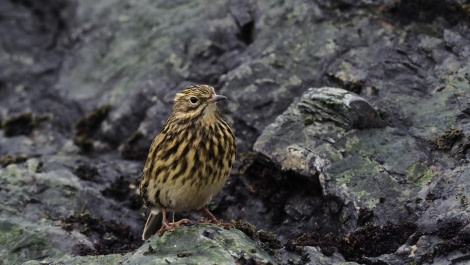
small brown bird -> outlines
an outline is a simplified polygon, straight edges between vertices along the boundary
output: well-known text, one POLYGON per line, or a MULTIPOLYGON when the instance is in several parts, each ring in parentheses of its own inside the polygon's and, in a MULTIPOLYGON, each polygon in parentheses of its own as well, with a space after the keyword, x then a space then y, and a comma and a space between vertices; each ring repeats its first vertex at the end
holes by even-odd
POLYGON ((173 217, 170 223, 167 218, 167 212, 175 212, 201 208, 209 218, 210 222, 224 225, 213 216, 205 206, 215 194, 221 190, 228 178, 235 159, 236 147, 235 137, 230 127, 225 120, 221 118, 216 103, 227 98, 221 95, 216 95, 213 87, 205 85, 194 85, 186 88, 175 96, 172 112, 159 134, 153 140, 143 171, 143 175, 140 185, 140 195, 145 205, 151 210, 144 229, 142 237, 144 241, 153 234, 156 229, 156 215, 162 212, 162 226, 156 233, 161 236, 166 230, 173 231, 173 228, 181 224, 191 222, 187 219, 183 219, 175 223, 173 217))

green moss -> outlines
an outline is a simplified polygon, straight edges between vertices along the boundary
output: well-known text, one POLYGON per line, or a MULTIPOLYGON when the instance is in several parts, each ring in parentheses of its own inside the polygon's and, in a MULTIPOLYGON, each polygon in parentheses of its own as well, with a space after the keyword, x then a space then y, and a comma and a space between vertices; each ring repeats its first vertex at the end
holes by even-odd
POLYGON ((82 118, 75 124, 75 128, 77 131, 77 135, 81 135, 90 136, 98 127, 101 123, 107 116, 111 108, 110 105, 106 104, 94 110, 87 114, 82 118))
POLYGON ((254 225, 246 222, 243 222, 242 220, 238 220, 236 221, 232 221, 232 223, 236 229, 240 230, 241 231, 245 234, 252 239, 254 239, 256 234, 254 225))
POLYGON ((4 167, 9 166, 7 165, 21 163, 27 160, 27 156, 24 154, 18 154, 16 155, 6 155, 0 158, 0 165, 2 165, 4 167))
POLYGON ((435 142, 435 144, 438 150, 450 150, 454 144, 455 142, 464 137, 464 133, 459 129, 452 127, 440 135, 436 137, 435 142))
POLYGON ((24 113, 17 116, 8 117, 5 121, 2 122, 1 126, 3 130, 6 137, 10 137, 20 135, 29 135, 32 131, 35 125, 36 125, 32 114, 28 112, 29 113, 24 113))
POLYGON ((74 144, 76 145, 85 153, 91 152, 93 149, 93 141, 91 138, 96 131, 99 127, 101 123, 107 116, 110 111, 111 107, 109 104, 106 104, 97 108, 87 114, 78 121, 75 125, 76 135, 74 138, 74 144))
POLYGON ((460 204, 459 208, 463 211, 465 211, 470 204, 470 200, 469 199, 466 195, 462 193, 458 193, 456 196, 456 198, 459 202, 460 204))

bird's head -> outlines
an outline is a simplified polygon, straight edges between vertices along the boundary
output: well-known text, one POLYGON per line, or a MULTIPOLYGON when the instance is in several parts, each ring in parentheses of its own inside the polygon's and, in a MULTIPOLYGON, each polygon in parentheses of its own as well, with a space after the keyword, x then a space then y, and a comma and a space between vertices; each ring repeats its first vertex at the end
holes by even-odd
POLYGON ((207 120, 214 119, 218 118, 219 112, 216 103, 219 101, 226 99, 226 97, 221 95, 216 94, 213 87, 206 85, 194 85, 186 88, 181 92, 176 94, 174 101, 173 114, 178 116, 183 119, 185 118, 190 119, 202 119, 207 120))

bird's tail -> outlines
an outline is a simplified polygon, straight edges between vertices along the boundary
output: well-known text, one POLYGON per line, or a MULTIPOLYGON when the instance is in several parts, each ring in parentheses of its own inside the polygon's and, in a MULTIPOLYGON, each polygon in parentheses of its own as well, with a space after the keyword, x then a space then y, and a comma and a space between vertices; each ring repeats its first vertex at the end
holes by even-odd
MULTIPOLYGON (((161 221, 162 217, 160 211, 154 209, 154 210, 150 211, 150 212, 145 225, 142 236, 142 240, 146 240, 156 233, 159 229, 161 226, 161 221)), ((174 212, 171 212, 171 217, 170 221, 174 223, 174 212)))

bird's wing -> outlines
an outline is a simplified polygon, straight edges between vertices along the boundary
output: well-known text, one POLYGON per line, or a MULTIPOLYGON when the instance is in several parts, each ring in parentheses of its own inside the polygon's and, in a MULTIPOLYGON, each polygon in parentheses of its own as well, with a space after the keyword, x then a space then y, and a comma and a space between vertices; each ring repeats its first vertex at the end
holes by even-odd
POLYGON ((153 156, 149 154, 152 154, 159 149, 160 149, 161 145, 162 142, 165 136, 165 134, 161 133, 159 133, 154 139, 152 143, 150 148, 148 157, 143 170, 144 174, 146 174, 152 163, 151 159, 153 156))

